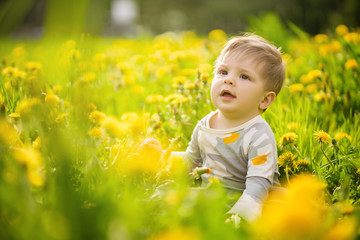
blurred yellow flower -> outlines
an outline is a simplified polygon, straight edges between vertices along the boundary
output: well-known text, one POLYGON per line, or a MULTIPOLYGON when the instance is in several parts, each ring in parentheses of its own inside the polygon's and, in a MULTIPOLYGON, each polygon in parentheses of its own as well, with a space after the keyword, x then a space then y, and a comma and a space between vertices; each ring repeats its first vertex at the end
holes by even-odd
POLYGON ((28 62, 27 64, 26 62, 25 68, 30 71, 38 71, 42 69, 42 64, 37 62, 28 62))
POLYGON ((95 127, 93 128, 88 131, 88 135, 89 135, 95 138, 101 138, 101 137, 103 133, 102 128, 100 127, 95 127))
POLYGON ((131 69, 130 65, 126 63, 122 62, 119 63, 115 66, 124 74, 130 71, 131 69))
POLYGON ((21 146, 22 144, 19 137, 19 134, 16 128, 11 123, 0 117, 0 141, 4 143, 2 144, 8 145, 13 147, 16 146, 21 146))
POLYGON ((200 80, 204 82, 208 82, 209 78, 209 74, 207 73, 202 73, 200 76, 200 80))
POLYGON ((94 81, 96 77, 96 74, 93 72, 87 72, 85 73, 81 76, 79 80, 82 82, 87 83, 94 81))
POLYGON ((203 239, 200 233, 200 231, 194 228, 186 227, 172 227, 174 228, 169 228, 169 229, 159 233, 148 239, 151 240, 199 240, 203 239))
POLYGON ((20 163, 25 165, 29 168, 35 169, 44 165, 42 156, 39 150, 35 149, 31 147, 27 147, 23 148, 14 148, 13 151, 13 155, 14 159, 20 163))
POLYGON ((340 240, 355 239, 355 237, 358 231, 358 223, 354 217, 350 216, 342 219, 340 219, 332 226, 328 232, 324 235, 323 240, 340 240))
POLYGON ((145 100, 148 103, 155 103, 160 102, 164 100, 164 96, 163 96, 159 94, 154 94, 147 96, 145 100))
POLYGON ((279 142, 279 146, 281 147, 284 147, 295 142, 298 138, 298 135, 294 132, 289 132, 285 134, 280 138, 279 142))
POLYGON ((121 122, 116 119, 113 117, 106 117, 105 119, 101 121, 101 124, 111 136, 121 139, 127 136, 130 132, 130 130, 131 124, 126 122, 121 122))
POLYGON ((350 136, 346 133, 340 132, 341 133, 337 133, 334 138, 338 141, 341 141, 345 136, 350 142, 352 140, 350 136))
POLYGON ((352 33, 348 33, 344 35, 345 42, 346 40, 349 43, 358 44, 360 39, 360 35, 359 34, 355 32, 350 32, 352 33))
POLYGON ((34 186, 39 187, 43 186, 45 184, 45 180, 43 175, 39 172, 41 170, 37 169, 27 169, 27 171, 26 176, 30 184, 34 186))
POLYGON ((56 117, 55 122, 58 123, 62 122, 69 114, 67 113, 62 113, 64 114, 60 114, 56 117))
POLYGON ((348 59, 345 64, 345 69, 356 69, 358 66, 358 64, 356 60, 354 59, 348 59))
POLYGON ((263 237, 276 236, 276 239, 319 239, 318 235, 323 230, 324 224, 325 202, 323 199, 323 190, 326 185, 320 182, 314 177, 310 175, 299 175, 301 176, 294 177, 291 182, 287 187, 288 191, 275 191, 271 192, 267 202, 264 205, 262 217, 252 225, 256 236, 257 234, 261 240, 263 237))
POLYGON ((81 58, 82 56, 81 52, 75 49, 71 49, 69 53, 70 57, 77 60, 81 58))
POLYGON ((222 41, 226 40, 227 36, 225 32, 223 30, 219 29, 215 29, 211 31, 210 31, 208 35, 208 38, 212 40, 218 41, 222 41))
POLYGON ((323 34, 317 34, 314 38, 314 40, 318 43, 323 43, 328 41, 329 37, 327 35, 323 34))
POLYGON ((314 100, 318 102, 320 102, 324 100, 328 99, 328 95, 322 91, 319 92, 314 95, 314 100))
POLYGON ((1 72, 1 73, 4 77, 9 76, 14 76, 15 74, 18 70, 17 68, 11 67, 8 67, 4 68, 1 72))
POLYGON ((184 76, 177 76, 173 78, 172 81, 172 87, 174 88, 178 88, 179 86, 184 84, 187 80, 188 79, 184 76))
POLYGON ((335 32, 336 30, 336 32, 339 36, 343 36, 348 33, 348 27, 342 24, 341 24, 337 26, 335 32))
POLYGON ((291 131, 295 131, 297 129, 298 125, 296 122, 291 122, 287 124, 287 129, 291 131))
POLYGON ((123 79, 126 84, 134 84, 136 82, 136 78, 135 74, 125 74, 123 79))
POLYGON ((57 95, 53 94, 46 94, 45 99, 45 103, 46 103, 51 106, 55 107, 56 106, 60 103, 60 99, 57 95))
POLYGON ((20 115, 22 117, 27 115, 30 114, 34 107, 35 107, 40 104, 40 99, 36 98, 32 98, 28 99, 24 98, 26 99, 22 99, 18 104, 16 110, 17 108, 17 111, 20 115))
POLYGON ((306 86, 306 89, 305 89, 307 93, 313 93, 317 91, 318 89, 318 85, 315 83, 311 84, 310 84, 306 86))
POLYGON ((20 118, 20 114, 18 113, 12 113, 8 115, 10 118, 20 118))
POLYGON ((321 130, 317 131, 315 131, 314 136, 315 136, 315 140, 321 144, 324 144, 331 143, 332 139, 330 135, 327 133, 321 130))
POLYGON ((187 89, 192 89, 196 87, 195 83, 194 83, 190 81, 186 81, 184 85, 184 88, 187 89))
POLYGON ((290 93, 301 92, 305 91, 304 90, 304 85, 299 83, 294 83, 296 84, 291 84, 289 87, 289 89, 290 93))
POLYGON ((90 113, 89 118, 92 123, 100 124, 106 117, 105 113, 95 110, 90 113))
POLYGON ((175 105, 173 104, 178 104, 183 103, 189 101, 189 99, 183 95, 181 94, 172 94, 168 96, 165 99, 166 102, 170 102, 168 103, 175 105))
POLYGON ((322 72, 320 70, 316 69, 314 70, 313 70, 308 73, 308 77, 310 80, 311 81, 317 78, 320 78, 322 76, 322 72))
POLYGON ((342 48, 342 46, 340 42, 336 41, 332 41, 330 45, 331 51, 334 53, 340 52, 340 51, 342 48))

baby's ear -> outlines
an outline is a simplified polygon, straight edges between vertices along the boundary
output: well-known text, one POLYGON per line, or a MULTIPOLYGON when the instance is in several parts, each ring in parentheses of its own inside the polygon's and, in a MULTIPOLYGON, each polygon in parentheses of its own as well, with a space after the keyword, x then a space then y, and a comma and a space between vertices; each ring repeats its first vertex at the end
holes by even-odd
POLYGON ((274 101, 276 97, 276 93, 272 91, 268 91, 270 92, 266 92, 263 99, 260 103, 259 108, 260 110, 264 110, 268 108, 274 101))

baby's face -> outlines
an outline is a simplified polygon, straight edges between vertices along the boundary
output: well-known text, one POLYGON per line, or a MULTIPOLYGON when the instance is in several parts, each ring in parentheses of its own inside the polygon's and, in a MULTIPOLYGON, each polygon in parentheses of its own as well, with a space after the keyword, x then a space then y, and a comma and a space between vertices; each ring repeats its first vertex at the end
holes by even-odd
POLYGON ((219 64, 215 71, 215 73, 211 88, 211 99, 215 106, 222 112, 238 116, 238 118, 245 118, 257 115, 263 111, 259 108, 260 104, 264 97, 266 92, 265 89, 264 82, 254 65, 251 57, 243 56, 236 54, 227 53, 219 64))

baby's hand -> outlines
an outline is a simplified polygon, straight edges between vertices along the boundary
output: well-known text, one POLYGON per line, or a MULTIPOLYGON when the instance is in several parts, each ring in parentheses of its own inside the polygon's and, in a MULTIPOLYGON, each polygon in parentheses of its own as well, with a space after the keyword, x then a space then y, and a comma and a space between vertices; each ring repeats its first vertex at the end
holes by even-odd
POLYGON ((240 226, 241 220, 240 216, 236 214, 232 214, 230 217, 225 220, 225 223, 233 225, 237 230, 240 226))
POLYGON ((161 143, 157 140, 152 138, 148 139, 147 139, 142 142, 138 149, 139 155, 142 158, 149 158, 153 160, 160 160, 160 159, 162 155, 163 151, 161 143))

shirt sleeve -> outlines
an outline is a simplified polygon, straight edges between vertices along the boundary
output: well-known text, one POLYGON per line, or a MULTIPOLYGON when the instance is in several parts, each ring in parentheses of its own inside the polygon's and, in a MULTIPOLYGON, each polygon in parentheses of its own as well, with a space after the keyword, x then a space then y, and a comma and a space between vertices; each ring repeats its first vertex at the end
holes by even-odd
POLYGON ((276 172, 277 160, 277 151, 275 138, 273 136, 272 132, 268 133, 266 127, 265 130, 257 132, 252 139, 248 149, 248 167, 245 185, 245 190, 240 198, 230 210, 228 213, 233 214, 238 214, 246 220, 251 222, 261 215, 262 207, 264 200, 267 198, 268 192, 272 185, 275 172, 276 172))

